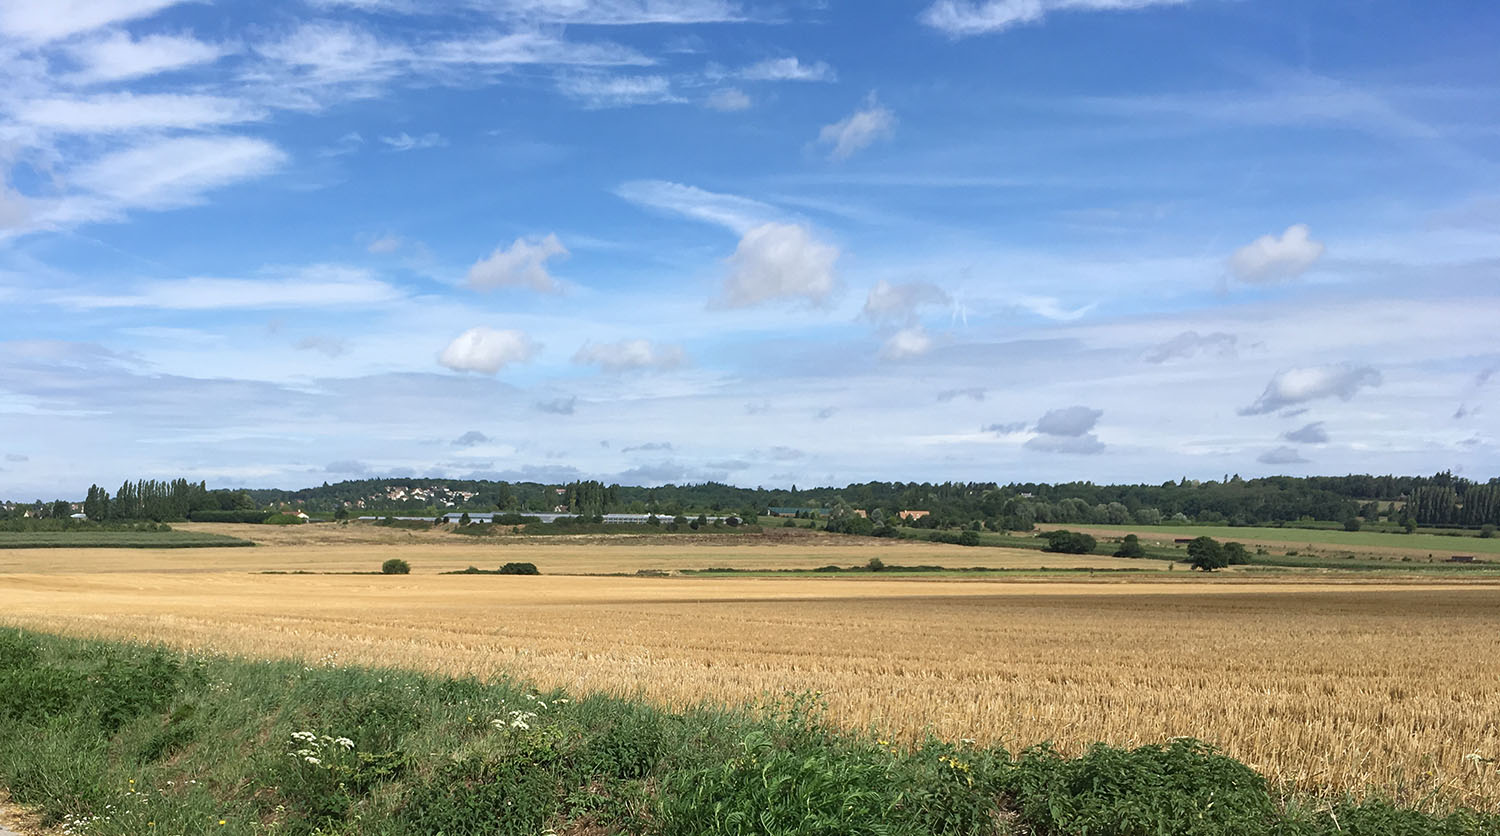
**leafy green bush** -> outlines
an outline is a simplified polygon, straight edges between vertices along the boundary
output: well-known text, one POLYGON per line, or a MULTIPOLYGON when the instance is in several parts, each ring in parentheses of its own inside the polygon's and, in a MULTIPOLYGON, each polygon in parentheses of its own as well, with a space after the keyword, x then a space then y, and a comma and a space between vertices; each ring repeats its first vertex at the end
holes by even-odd
POLYGON ((541 575, 538 569, 533 563, 527 562, 509 562, 500 567, 499 574, 510 575, 541 575))
POLYGON ((194 522, 235 523, 260 524, 265 523, 274 513, 270 511, 248 510, 231 511, 219 510, 201 510, 188 513, 188 519, 194 522))
POLYGON ((1145 556, 1144 548, 1141 546, 1138 535, 1132 534, 1126 534, 1122 541, 1120 549, 1115 552, 1113 556, 1125 558, 1140 558, 1145 556))
POLYGON ((272 525, 298 525, 306 523, 308 521, 296 515, 281 513, 275 513, 264 518, 263 524, 272 525))
POLYGON ((1099 833, 1114 836, 1155 836, 1168 833, 1178 836, 1254 836, 1268 833, 1278 814, 1262 777, 1248 767, 1196 741, 1179 739, 1169 744, 1126 750, 1096 745, 1080 758, 1068 760, 1046 745, 1025 751, 1004 783, 1020 815, 1041 836, 1069 836, 1099 833))
POLYGON ((383 562, 381 566, 381 573, 389 575, 399 574, 404 575, 410 573, 410 565, 404 560, 397 558, 392 558, 383 562))
POLYGON ((1047 532, 1042 536, 1047 542, 1042 551, 1072 554, 1089 554, 1093 552, 1098 544, 1095 538, 1088 534, 1059 529, 1047 532))

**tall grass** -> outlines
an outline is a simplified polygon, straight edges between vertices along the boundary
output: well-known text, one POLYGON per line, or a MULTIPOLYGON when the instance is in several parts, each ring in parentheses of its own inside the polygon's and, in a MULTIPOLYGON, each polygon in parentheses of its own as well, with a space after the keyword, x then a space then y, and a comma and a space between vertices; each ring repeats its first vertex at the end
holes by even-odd
POLYGON ((128 834, 341 834, 478 836, 553 833, 714 834, 1014 834, 1100 836, 1330 836, 1334 834, 1474 836, 1497 833, 1500 819, 1467 810, 1438 818, 1376 802, 1277 803, 1253 769, 1188 739, 1130 750, 1099 746, 1072 760, 1042 746, 1013 755, 1000 748, 932 740, 896 746, 874 734, 839 731, 823 723, 816 696, 768 701, 745 711, 708 707, 673 713, 628 700, 537 692, 522 681, 479 682, 387 670, 193 656, 156 647, 77 640, 11 630, 0 633, 0 782, 68 833, 113 836, 128 834))

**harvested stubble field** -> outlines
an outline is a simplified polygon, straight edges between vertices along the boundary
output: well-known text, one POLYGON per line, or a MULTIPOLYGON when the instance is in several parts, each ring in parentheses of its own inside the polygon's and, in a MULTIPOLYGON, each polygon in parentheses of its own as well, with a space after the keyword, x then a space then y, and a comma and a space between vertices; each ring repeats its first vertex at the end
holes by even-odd
POLYGON ((388 557, 405 558, 417 574, 462 570, 470 565, 489 570, 507 562, 532 562, 545 574, 630 574, 642 570, 674 570, 728 567, 739 569, 809 569, 827 565, 856 566, 877 557, 889 564, 1018 569, 1039 568, 1168 570, 1168 561, 1048 554, 1029 549, 971 548, 932 543, 843 537, 803 531, 769 530, 763 534, 682 534, 651 536, 550 535, 542 537, 508 536, 485 538, 458 535, 442 529, 415 531, 369 525, 334 525, 274 526, 219 524, 179 524, 183 531, 234 536, 257 542, 255 549, 194 549, 192 555, 139 549, 58 548, 40 556, 0 549, 0 573, 288 571, 331 572, 374 571, 388 557))
POLYGON ((1209 740, 1291 788, 1313 792, 1378 790, 1414 806, 1500 808, 1500 773, 1466 755, 1500 756, 1500 585, 1481 583, 1270 583, 1226 578, 1187 583, 1023 583, 848 579, 352 576, 272 576, 223 571, 187 574, 173 569, 0 575, 0 621, 77 635, 125 637, 238 654, 298 657, 490 676, 517 674, 571 690, 638 694, 676 707, 706 699, 736 703, 790 691, 823 691, 835 722, 874 726, 910 740, 928 729, 946 737, 999 741, 1014 749, 1048 739, 1073 753, 1098 740, 1126 746, 1187 735, 1209 740))

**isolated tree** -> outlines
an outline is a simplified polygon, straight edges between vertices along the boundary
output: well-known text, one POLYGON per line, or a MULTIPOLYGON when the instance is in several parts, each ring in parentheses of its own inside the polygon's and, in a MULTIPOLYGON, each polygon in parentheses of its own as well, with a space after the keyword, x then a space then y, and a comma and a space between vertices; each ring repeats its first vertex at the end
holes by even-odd
POLYGON ((460 515, 459 524, 462 526, 466 526, 471 523, 471 519, 468 513, 465 512, 460 515))
POLYGON ((410 566, 406 561, 398 558, 392 558, 385 561, 381 566, 381 573, 389 575, 399 574, 404 575, 410 573, 410 566))
POLYGON ((1138 536, 1134 534, 1128 534, 1123 539, 1119 550, 1114 553, 1114 557, 1131 558, 1140 558, 1145 556, 1144 550, 1140 543, 1138 536))
POLYGON ((1344 520, 1343 527, 1345 531, 1354 532, 1358 532, 1362 526, 1360 520, 1356 517, 1352 516, 1344 520))
POLYGON ((1223 545, 1223 552, 1226 562, 1230 565, 1245 565, 1250 563, 1250 553, 1244 545, 1238 542, 1228 542, 1223 545))
POLYGON ((1193 568, 1208 572, 1227 567, 1229 563, 1223 547, 1218 541, 1206 536, 1195 538, 1188 546, 1189 562, 1193 568))

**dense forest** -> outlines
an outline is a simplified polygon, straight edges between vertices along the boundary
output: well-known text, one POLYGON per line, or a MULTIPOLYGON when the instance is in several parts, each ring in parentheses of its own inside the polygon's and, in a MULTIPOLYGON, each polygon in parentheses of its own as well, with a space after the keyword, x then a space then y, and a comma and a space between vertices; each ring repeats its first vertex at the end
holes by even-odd
MULTIPOLYGON (((923 483, 873 482, 837 487, 775 489, 745 488, 718 483, 649 487, 610 485, 595 480, 560 484, 437 479, 366 479, 295 490, 209 490, 204 482, 142 480, 123 483, 115 493, 91 485, 81 511, 94 521, 216 519, 292 508, 343 516, 398 514, 425 515, 441 511, 565 512, 590 515, 611 512, 655 513, 668 516, 713 512, 755 515, 776 507, 806 516, 826 516, 839 509, 860 509, 892 521, 905 511, 929 511, 917 525, 936 528, 968 527, 978 522, 992 529, 1027 530, 1040 523, 1149 524, 1193 522, 1238 525, 1295 523, 1299 521, 1370 522, 1383 519, 1396 524, 1472 527, 1500 524, 1500 478, 1478 483, 1444 471, 1429 477, 1353 475, 1334 477, 1275 477, 1244 480, 1237 475, 1214 481, 1179 480, 1156 484, 1123 485, 968 482, 923 483)), ((70 516, 70 502, 7 505, 9 516, 70 516)))

